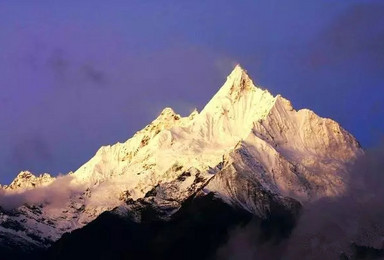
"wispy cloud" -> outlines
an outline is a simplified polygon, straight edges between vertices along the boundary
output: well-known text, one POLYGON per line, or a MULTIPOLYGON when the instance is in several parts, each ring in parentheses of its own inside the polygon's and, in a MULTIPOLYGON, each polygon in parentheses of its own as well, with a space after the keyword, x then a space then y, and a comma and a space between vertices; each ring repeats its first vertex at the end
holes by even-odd
POLYGON ((73 176, 69 175, 57 177, 53 182, 46 186, 39 187, 23 191, 11 191, 0 189, 0 207, 9 210, 17 208, 25 204, 34 205, 48 204, 52 207, 62 207, 68 202, 70 197, 82 191, 82 186, 74 183, 73 180, 73 176))
POLYGON ((382 186, 384 182, 384 142, 381 146, 366 151, 366 155, 362 157, 350 168, 350 178, 348 182, 348 191, 343 196, 335 198, 327 198, 305 205, 298 222, 289 238, 279 243, 267 242, 257 244, 257 238, 260 233, 260 229, 256 228, 252 223, 245 227, 233 230, 227 244, 218 251, 218 258, 223 259, 337 259, 343 251, 348 255, 353 253, 351 246, 353 242, 359 245, 377 248, 383 248, 384 238, 384 225, 382 221, 384 217, 384 190, 382 186))

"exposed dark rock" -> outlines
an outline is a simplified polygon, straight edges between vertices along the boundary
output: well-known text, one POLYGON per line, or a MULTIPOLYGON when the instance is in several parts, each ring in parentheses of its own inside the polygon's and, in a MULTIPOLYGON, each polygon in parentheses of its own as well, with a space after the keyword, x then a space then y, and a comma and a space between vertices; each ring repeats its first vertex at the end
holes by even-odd
MULTIPOLYGON (((242 209, 233 207, 216 198, 212 193, 204 196, 192 196, 184 202, 178 212, 173 215, 171 220, 165 221, 157 219, 147 220, 141 223, 136 223, 129 218, 120 216, 111 212, 104 213, 95 220, 83 228, 64 235, 61 239, 54 243, 47 253, 47 259, 210 259, 214 256, 218 248, 227 241, 229 232, 237 226, 244 226, 252 220, 260 227, 262 236, 256 237, 255 241, 263 242, 280 237, 284 237, 293 227, 291 221, 285 213, 279 216, 278 210, 273 212, 277 215, 267 219, 260 219, 255 217, 250 213, 242 209)), ((156 214, 146 207, 148 211, 145 215, 156 214)))

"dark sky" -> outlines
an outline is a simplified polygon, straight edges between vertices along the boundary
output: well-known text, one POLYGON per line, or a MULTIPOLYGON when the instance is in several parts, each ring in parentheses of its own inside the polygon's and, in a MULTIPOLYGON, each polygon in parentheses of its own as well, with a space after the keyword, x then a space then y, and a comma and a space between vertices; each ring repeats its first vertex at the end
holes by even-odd
POLYGON ((256 83, 267 88, 274 94, 281 94, 292 101, 295 108, 310 108, 320 115, 334 119, 355 136, 365 148, 374 146, 384 133, 384 6, 383 0, 327 0, 275 1, 271 0, 227 1, 132 1, 59 1, 1 0, 0 8, 0 183, 9 183, 19 171, 28 169, 36 173, 48 172, 55 174, 73 171, 93 156, 100 146, 124 141, 155 118, 164 106, 170 106, 183 115, 188 114, 195 106, 200 110, 222 84, 234 65, 239 62, 249 73, 256 83))

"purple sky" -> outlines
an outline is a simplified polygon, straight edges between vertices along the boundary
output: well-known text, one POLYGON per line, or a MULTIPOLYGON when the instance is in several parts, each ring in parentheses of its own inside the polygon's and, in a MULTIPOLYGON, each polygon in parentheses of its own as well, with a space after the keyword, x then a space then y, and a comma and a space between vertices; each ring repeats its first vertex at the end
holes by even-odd
POLYGON ((274 1, 270 0, 228 1, 57 1, 2 0, 0 7, 0 183, 9 183, 19 171, 28 169, 36 173, 48 172, 56 174, 75 170, 92 156, 100 146, 124 141, 155 118, 164 106, 170 106, 183 115, 188 114, 195 106, 200 110, 222 84, 234 65, 240 63, 257 83, 267 88, 274 94, 281 94, 292 101, 296 108, 310 108, 320 115, 334 119, 355 136, 365 148, 375 145, 384 133, 384 5, 382 0, 274 1))

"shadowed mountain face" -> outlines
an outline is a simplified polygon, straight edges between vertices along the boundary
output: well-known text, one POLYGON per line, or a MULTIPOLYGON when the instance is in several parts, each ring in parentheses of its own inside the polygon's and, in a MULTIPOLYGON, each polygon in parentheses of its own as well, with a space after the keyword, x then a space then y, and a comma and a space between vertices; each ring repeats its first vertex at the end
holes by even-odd
POLYGON ((260 236, 255 237, 255 244, 270 241, 279 241, 288 236, 295 222, 297 212, 291 212, 276 205, 267 219, 261 219, 242 209, 232 207, 217 198, 211 193, 207 195, 192 197, 183 203, 179 211, 174 215, 170 221, 157 221, 145 220, 141 223, 137 223, 112 212, 104 213, 84 228, 75 231, 70 234, 66 234, 48 249, 47 259, 184 259, 214 259, 217 249, 227 241, 229 232, 236 227, 243 226, 252 222, 260 229, 260 236))

